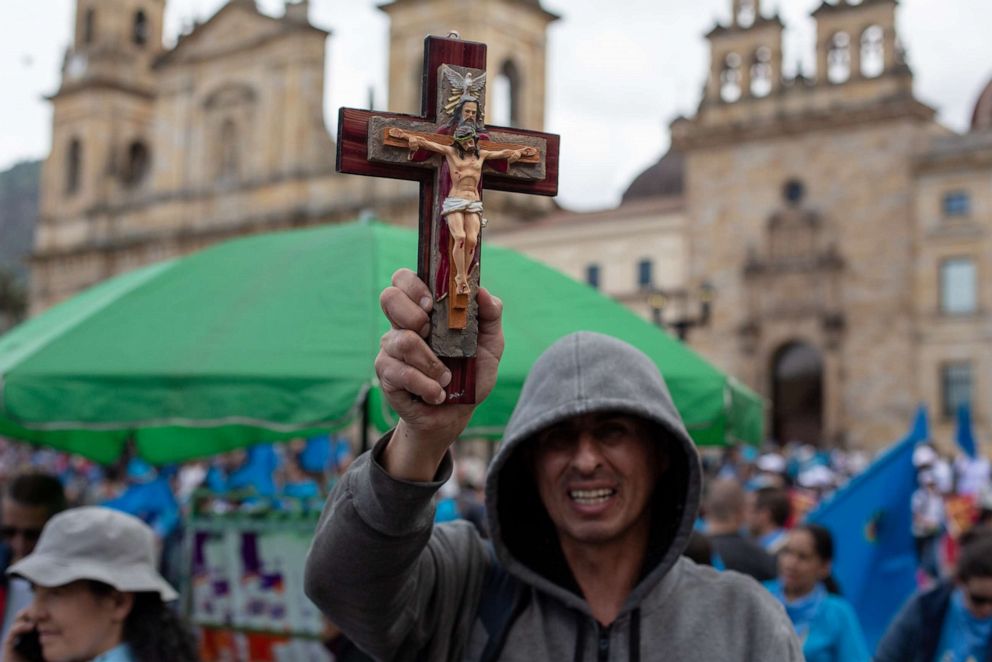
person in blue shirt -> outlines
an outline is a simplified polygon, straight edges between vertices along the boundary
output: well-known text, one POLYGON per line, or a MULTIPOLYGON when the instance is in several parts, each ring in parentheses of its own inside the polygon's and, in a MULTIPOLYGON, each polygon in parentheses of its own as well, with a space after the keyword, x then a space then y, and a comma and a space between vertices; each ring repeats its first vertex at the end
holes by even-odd
POLYGON ((160 472, 144 461, 134 457, 128 464, 126 473, 128 485, 125 491, 116 498, 104 502, 100 505, 133 515, 141 519, 152 528, 160 541, 168 539, 177 529, 180 523, 180 509, 171 488, 166 472, 160 472))
POLYGON ((831 576, 834 547, 831 532, 822 526, 811 524, 802 524, 791 530, 778 556, 779 578, 765 584, 784 606, 799 636, 807 662, 868 662, 870 656, 862 630, 851 605, 839 595, 839 591, 831 576))
POLYGON ((875 660, 879 662, 992 662, 992 555, 992 528, 982 527, 971 530, 961 537, 961 549, 954 579, 942 581, 932 588, 911 598, 891 623, 877 649, 875 660))

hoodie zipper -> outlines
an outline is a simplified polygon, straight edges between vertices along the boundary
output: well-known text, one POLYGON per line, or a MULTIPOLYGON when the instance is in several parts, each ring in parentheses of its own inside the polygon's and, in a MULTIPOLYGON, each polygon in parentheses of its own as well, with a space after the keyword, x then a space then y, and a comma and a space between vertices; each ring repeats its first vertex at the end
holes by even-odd
MULTIPOLYGON (((640 662, 640 609, 636 609, 631 613, 630 624, 629 658, 630 662, 640 662)), ((596 640, 597 662, 609 662, 611 626, 604 627, 595 621, 597 635, 596 640)), ((580 661, 584 655, 584 636, 586 620, 578 614, 577 637, 575 655, 576 662, 580 661)))
POLYGON ((598 636, 597 647, 597 662, 608 662, 609 658, 610 644, 610 637, 611 625, 604 628, 597 623, 597 632, 598 636))

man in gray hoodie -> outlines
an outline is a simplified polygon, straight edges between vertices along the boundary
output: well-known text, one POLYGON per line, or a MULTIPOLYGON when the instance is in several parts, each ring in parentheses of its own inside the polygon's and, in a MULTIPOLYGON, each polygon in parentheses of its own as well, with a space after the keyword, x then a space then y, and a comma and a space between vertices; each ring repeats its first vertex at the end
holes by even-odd
MULTIPOLYGON (((393 329, 384 336, 375 367, 384 393, 402 420, 357 461, 337 485, 322 514, 307 561, 305 582, 308 596, 365 651, 382 660, 681 660, 783 662, 804 659, 791 625, 777 601, 749 577, 697 565, 681 556, 697 514, 701 475, 698 456, 655 365, 641 351, 608 336, 583 331, 559 340, 539 358, 528 377, 487 478, 486 490, 491 546, 466 522, 433 526, 432 496, 451 473, 450 446, 467 425, 474 406, 444 404, 443 386, 451 376, 424 343, 432 300, 426 286, 410 271, 400 270, 380 300, 393 329)), ((490 393, 503 349, 500 301, 480 288, 476 394, 480 402, 490 393)))

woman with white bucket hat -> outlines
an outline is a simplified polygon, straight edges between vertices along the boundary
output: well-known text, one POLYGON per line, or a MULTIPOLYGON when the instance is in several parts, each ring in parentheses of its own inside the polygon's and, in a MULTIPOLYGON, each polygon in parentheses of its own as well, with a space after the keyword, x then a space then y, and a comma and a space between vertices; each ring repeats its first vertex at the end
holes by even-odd
POLYGON ((7 573, 28 580, 35 587, 32 604, 19 613, 3 644, 3 662, 195 662, 198 658, 195 638, 190 630, 165 603, 177 599, 177 593, 156 570, 157 549, 153 531, 139 519, 124 513, 101 507, 83 507, 64 511, 47 521, 33 553, 8 568, 7 573))

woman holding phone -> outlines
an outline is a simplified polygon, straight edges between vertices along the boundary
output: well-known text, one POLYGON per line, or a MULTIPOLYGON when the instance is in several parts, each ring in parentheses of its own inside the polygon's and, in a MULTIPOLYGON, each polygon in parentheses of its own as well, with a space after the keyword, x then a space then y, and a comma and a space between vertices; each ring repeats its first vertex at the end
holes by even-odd
POLYGON ((198 662, 196 643, 192 632, 166 604, 178 595, 156 570, 156 545, 153 531, 138 518, 106 508, 84 507, 65 511, 52 518, 45 526, 34 552, 10 567, 7 574, 26 578, 34 587, 32 604, 20 613, 3 643, 3 662, 198 662))

